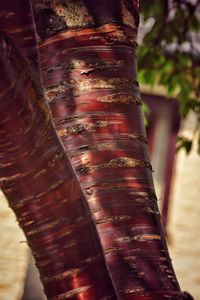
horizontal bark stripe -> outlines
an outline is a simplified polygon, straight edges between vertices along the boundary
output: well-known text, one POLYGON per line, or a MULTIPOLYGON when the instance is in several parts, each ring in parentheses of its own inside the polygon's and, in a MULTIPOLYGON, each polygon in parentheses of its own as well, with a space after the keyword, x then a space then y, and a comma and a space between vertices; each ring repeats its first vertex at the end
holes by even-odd
MULTIPOLYGON (((46 284, 48 287, 49 294, 51 294, 51 296, 47 294, 48 299, 54 296, 54 297, 59 296, 59 293, 55 293, 56 290, 62 290, 65 285, 66 291, 70 291, 76 288, 79 288, 79 280, 81 283, 81 287, 82 287, 86 286, 87 282, 92 280, 96 281, 97 280, 98 282, 99 277, 100 277, 106 274, 104 273, 100 273, 97 269, 94 275, 93 280, 89 275, 89 271, 91 272, 94 267, 94 265, 90 265, 92 266, 84 267, 81 272, 71 278, 69 277, 61 279, 58 281, 56 281, 56 287, 55 289, 55 285, 52 284, 52 282, 47 282, 46 284)), ((87 299, 98 299, 102 298, 107 295, 109 295, 115 299, 115 296, 110 293, 106 293, 106 291, 105 290, 101 291, 101 289, 99 286, 95 289, 93 285, 90 285, 90 289, 82 295, 80 294, 75 295, 71 298, 83 296, 87 299)), ((98 269, 100 266, 100 264, 98 264, 98 269)))
POLYGON ((86 135, 80 135, 79 134, 78 139, 74 139, 73 136, 68 137, 67 142, 67 144, 69 148, 69 153, 75 149, 77 149, 81 147, 86 147, 86 148, 90 146, 90 144, 92 148, 94 144, 105 143, 107 142, 112 143, 117 143, 123 145, 123 144, 128 142, 132 143, 136 143, 136 148, 139 144, 137 143, 146 144, 147 147, 147 141, 145 136, 141 134, 127 134, 119 133, 115 134, 107 133, 106 135, 96 134, 95 135, 87 133, 86 135), (90 143, 88 143, 88 140, 90 140, 90 143))
POLYGON ((134 153, 133 145, 139 150, 140 148, 140 151, 145 151, 146 149, 146 144, 140 142, 142 141, 138 140, 138 145, 136 141, 135 140, 133 144, 133 141, 123 141, 123 144, 119 145, 120 139, 117 140, 114 140, 102 143, 102 142, 97 143, 97 144, 92 141, 94 143, 90 143, 90 145, 87 145, 74 148, 68 152, 71 158, 74 157, 81 156, 82 154, 86 154, 90 152, 115 150, 116 151, 124 151, 122 150, 133 151, 134 153))
POLYGON ((66 293, 64 293, 57 295, 54 297, 49 298, 49 300, 62 300, 70 298, 75 296, 79 294, 79 295, 90 289, 90 286, 84 286, 86 287, 77 288, 66 293))
MULTIPOLYGON (((5 168, 7 172, 7 176, 6 178, 7 184, 15 184, 19 181, 24 179, 25 177, 30 176, 35 179, 38 180, 40 177, 45 175, 48 176, 48 172, 53 168, 55 164, 62 164, 62 163, 65 158, 66 154, 59 151, 62 149, 58 149, 58 152, 49 153, 49 155, 44 155, 36 161, 34 168, 31 168, 25 172, 22 172, 20 165, 19 160, 14 160, 13 158, 11 162, 3 163, 0 164, 2 172, 5 168), (13 166, 17 167, 15 166, 19 165, 18 171, 17 173, 13 172, 13 166), (43 162, 43 166, 45 160, 47 160, 48 161, 45 167, 40 165, 42 160, 43 162), (35 172, 35 168, 37 165, 37 172, 35 172)), ((26 159, 29 155, 29 151, 27 150, 19 157, 22 159, 26 159)))
POLYGON ((143 144, 139 147, 131 148, 121 147, 115 144, 114 145, 110 144, 100 144, 95 148, 90 150, 89 148, 87 151, 82 150, 82 152, 75 152, 72 156, 70 151, 71 160, 73 161, 74 165, 78 168, 82 166, 93 170, 97 169, 99 164, 99 170, 101 164, 108 164, 108 167, 124 167, 137 167, 141 167, 145 165, 151 169, 149 162, 149 156, 146 148, 143 144), (104 156, 107 156, 105 161, 104 156))
MULTIPOLYGON (((58 238, 58 239, 62 237, 68 238, 66 237, 72 234, 76 231, 88 226, 88 225, 92 223, 89 221, 90 217, 85 217, 85 219, 84 220, 80 218, 79 222, 78 222, 74 224, 69 224, 66 221, 67 225, 66 227, 63 221, 63 226, 57 226, 56 228, 56 225, 60 225, 62 222, 53 226, 54 225, 47 225, 37 229, 30 231, 26 229, 26 236, 28 237, 32 244, 36 244, 36 242, 40 239, 42 243, 46 244, 47 243, 51 242, 51 243, 58 238)), ((55 217, 59 218, 59 214, 55 217)))
MULTIPOLYGON (((24 226, 27 232, 27 236, 32 236, 43 232, 48 230, 57 229, 56 227, 62 227, 61 225, 67 224, 72 231, 75 226, 77 226, 74 224, 79 223, 79 226, 83 224, 81 223, 84 223, 83 218, 87 216, 85 216, 79 217, 76 221, 76 218, 74 221, 71 217, 71 221, 68 217, 62 217, 62 216, 57 220, 49 221, 47 220, 46 224, 42 225, 34 226, 36 228, 32 229, 25 223, 24 226), (73 226, 70 224, 72 221, 73 220, 73 226)), ((56 218, 59 215, 60 217, 60 214, 57 210, 56 218)), ((33 224, 32 222, 31 226, 33 224)))
MULTIPOLYGON (((113 115, 116 114, 125 113, 123 114, 128 114, 130 110, 132 110, 136 105, 139 106, 141 105, 141 101, 138 97, 132 96, 134 97, 130 96, 123 99, 126 101, 125 99, 128 99, 129 103, 123 103, 117 102, 117 100, 106 102, 108 100, 102 101, 102 103, 99 102, 101 101, 93 101, 93 99, 85 101, 86 100, 81 100, 77 98, 76 101, 72 102, 68 104, 66 100, 65 106, 63 102, 59 104, 59 105, 55 107, 55 105, 50 105, 54 114, 54 116, 57 112, 62 111, 63 113, 64 118, 58 121, 58 126, 61 128, 68 125, 69 119, 64 117, 70 114, 74 114, 73 113, 75 109, 77 114, 78 115, 82 114, 83 117, 88 111, 88 115, 90 114, 94 114, 94 112, 98 112, 103 114, 106 110, 110 110, 111 106, 112 106, 113 111, 113 115)), ((109 95, 110 98, 112 98, 112 95, 109 95)), ((77 120, 78 122, 78 118, 77 116, 77 120)))
MULTIPOLYGON (((118 209, 114 208, 112 209, 113 217, 112 215, 106 216, 104 211, 106 207, 102 207, 100 211, 93 214, 97 225, 100 224, 114 224, 118 226, 120 226, 120 222, 123 226, 134 225, 156 225, 155 219, 153 213, 154 215, 154 213, 146 211, 148 212, 135 213, 129 214, 130 210, 132 207, 131 206, 126 208, 128 209, 123 211, 123 212, 118 209), (127 213, 124 216, 123 213, 127 213)), ((122 238, 124 239, 119 239, 118 242, 120 241, 124 241, 126 240, 128 242, 132 240, 132 238, 126 237, 122 238)), ((143 235, 137 239, 143 239, 143 235)))
POLYGON ((114 24, 106 24, 96 28, 86 28, 83 30, 71 30, 60 33, 45 40, 41 43, 40 47, 43 51, 48 49, 46 48, 52 44, 58 43, 56 44, 62 44, 61 48, 63 46, 64 46, 63 40, 72 39, 69 47, 73 47, 73 42, 78 38, 81 42, 81 39, 87 41, 87 48, 91 43, 92 45, 92 41, 98 41, 98 45, 100 44, 99 42, 104 34, 106 39, 109 34, 115 34, 120 35, 121 32, 122 36, 121 39, 124 38, 124 41, 129 43, 130 41, 134 46, 136 43, 136 30, 127 27, 114 24), (125 32, 124 33, 125 28, 127 31, 125 32), (127 36, 126 37, 126 32, 127 32, 127 36))
POLYGON ((114 158, 107 162, 96 164, 96 165, 88 163, 87 162, 76 166, 76 164, 75 163, 76 171, 78 174, 91 172, 92 170, 96 171, 108 168, 114 168, 112 169, 119 168, 150 168, 148 169, 152 170, 152 168, 149 162, 142 160, 126 157, 116 157, 118 158, 114 158))
POLYGON ((91 209, 94 213, 95 214, 99 212, 100 212, 102 207, 106 209, 107 208, 108 209, 111 204, 114 210, 116 209, 122 213, 123 213, 127 212, 131 207, 131 209, 135 208, 136 214, 138 213, 137 210, 141 210, 141 213, 146 212, 159 214, 159 213, 155 208, 153 197, 145 199, 145 197, 139 196, 136 199, 136 196, 131 198, 131 194, 127 192, 124 193, 124 198, 122 203, 119 202, 119 200, 122 196, 122 193, 119 192, 119 196, 113 193, 112 197, 107 196, 109 197, 106 200, 102 201, 101 206, 98 201, 98 196, 93 196, 90 200, 90 205, 91 209))
MULTIPOLYGON (((109 189, 115 191, 113 190, 126 189, 126 187, 129 193, 131 188, 134 192, 134 188, 138 188, 138 191, 141 186, 141 191, 143 187, 145 193, 145 186, 150 188, 149 189, 149 190, 153 190, 153 181, 148 179, 148 178, 151 174, 151 170, 148 168, 129 168, 125 169, 121 168, 120 169, 116 169, 114 173, 113 170, 114 169, 98 170, 98 172, 93 172, 92 177, 88 176, 88 180, 85 174, 81 174, 82 180, 82 186, 85 188, 93 187, 91 188, 96 189, 103 191, 106 190, 109 192, 109 189), (109 179, 107 181, 106 178, 106 173, 109 179), (145 174, 143 178, 141 174, 145 174)), ((137 195, 133 193, 133 196, 137 195)), ((156 199, 155 197, 154 200, 156 199)))
MULTIPOLYGON (((65 110, 58 111, 60 115, 59 122, 57 119, 56 123, 61 126, 63 123, 63 118, 68 125, 75 124, 76 124, 83 119, 83 123, 87 122, 86 121, 86 120, 90 121, 90 119, 95 121, 107 121, 107 123, 110 121, 115 121, 122 120, 124 124, 128 124, 132 121, 136 122, 135 126, 136 126, 138 122, 141 125, 142 122, 138 120, 140 120, 141 114, 140 109, 138 106, 134 106, 135 114, 131 115, 130 109, 128 113, 126 110, 126 115, 124 115, 123 111, 119 112, 120 113, 113 111, 113 112, 109 110, 110 111, 103 110, 105 111, 88 111, 87 115, 86 112, 80 113, 74 113, 74 112, 70 114, 70 118, 66 113, 65 110), (138 121, 137 123, 136 120, 138 121)), ((145 134, 144 133, 138 134, 136 132, 135 136, 137 135, 141 135, 145 136, 145 134)), ((62 126, 57 127, 62 129, 62 126)), ((128 133, 123 133, 128 135, 130 134, 128 133)), ((55 110, 55 114, 56 116, 56 112, 55 110)))
MULTIPOLYGON (((51 264, 53 261, 55 265, 59 268, 69 264, 69 260, 65 258, 64 254, 62 253, 57 253, 56 256, 52 257, 51 256, 48 260, 47 258, 38 263, 38 265, 44 269, 45 266, 45 271, 48 275, 47 271, 49 268, 49 273, 51 268, 51 264), (62 259, 62 263, 58 260, 62 259)), ((89 256, 88 256, 81 261, 79 267, 82 266, 95 262, 97 260, 101 260, 103 259, 102 254, 93 254, 89 256)), ((75 244, 72 246, 73 247, 75 244)), ((73 248, 72 249, 73 251, 73 248)))
MULTIPOLYGON (((105 78, 109 78, 112 74, 112 77, 116 77, 120 73, 118 72, 123 72, 125 77, 134 77, 134 75, 133 70, 127 70, 125 63, 122 65, 119 60, 113 60, 113 63, 109 65, 105 63, 101 66, 97 59, 94 59, 94 65, 93 67, 91 62, 88 67, 86 66, 78 69, 72 68, 59 68, 61 69, 55 68, 55 72, 49 72, 44 75, 44 79, 43 80, 47 86, 51 87, 52 83, 55 85, 55 83, 60 81, 63 77, 64 76, 68 77, 72 76, 78 80, 82 80, 83 78, 92 79, 95 73, 98 78, 104 77, 105 78)), ((82 60, 86 65, 87 60, 87 56, 85 59, 83 56, 82 60)), ((65 58, 65 59, 70 60, 69 58, 65 58)), ((52 69, 54 68, 53 66, 52 69)))
POLYGON ((118 93, 114 94, 106 96, 102 96, 97 98, 97 101, 105 103, 113 103, 128 104, 133 103, 139 105, 141 105, 141 99, 138 97, 134 96, 124 93, 118 93))
POLYGON ((70 124, 70 122, 67 127, 62 128, 58 127, 58 135, 63 139, 63 143, 69 139, 71 135, 75 135, 77 139, 80 135, 84 135, 86 139, 88 134, 93 138, 93 136, 100 135, 107 133, 115 135, 119 134, 136 135, 144 135, 144 128, 142 131, 142 123, 137 121, 141 120, 139 115, 132 120, 132 127, 129 126, 130 122, 122 115, 112 114, 103 116, 99 115, 96 116, 91 114, 87 116, 83 116, 79 122, 79 120, 70 124))
POLYGON ((125 63, 124 60, 120 60, 120 56, 118 55, 117 57, 118 52, 117 50, 115 56, 111 56, 110 59, 107 52, 103 53, 101 53, 101 57, 93 55, 84 57, 84 54, 88 54, 91 53, 91 48, 89 52, 90 53, 85 52, 81 53, 78 52, 77 58, 74 58, 74 54, 70 60, 69 54, 65 57, 67 61, 70 61, 67 63, 65 62, 56 64, 56 63, 52 64, 48 66, 44 70, 44 77, 51 73, 55 75, 57 70, 62 71, 70 71, 74 70, 81 75, 89 75, 89 74, 93 69, 96 70, 104 70, 112 68, 124 67, 125 63), (103 56, 104 53, 105 59, 102 60, 103 56))
POLYGON ((101 89, 104 90, 104 89, 115 90, 119 83, 121 87, 128 88, 132 88, 133 84, 138 85, 137 81, 133 80, 134 79, 118 78, 97 78, 85 79, 79 78, 81 79, 72 79, 66 80, 61 82, 59 78, 58 82, 54 82, 54 83, 53 87, 51 82, 49 86, 47 86, 47 97, 49 92, 60 93, 64 90, 68 90, 68 91, 72 90, 81 91, 88 91, 101 89))
POLYGON ((66 271, 60 273, 53 276, 50 275, 42 278, 43 282, 47 282, 58 281, 68 277, 72 277, 75 276, 82 271, 82 268, 77 268, 75 269, 76 268, 66 271))
POLYGON ((133 193, 133 195, 138 194, 143 191, 148 192, 153 192, 153 187, 152 187, 148 185, 145 186, 141 185, 140 186, 133 184, 135 183, 117 184, 110 184, 106 186, 105 185, 95 184, 95 182, 92 184, 86 184, 84 187, 85 193, 86 193, 88 198, 88 202, 90 203, 90 199, 89 196, 96 196, 98 193, 98 198, 100 202, 101 197, 105 196, 105 194, 107 194, 111 196, 114 196, 115 193, 122 192, 122 193, 127 192, 130 194, 133 193))
MULTIPOLYGON (((147 293, 138 293, 134 295, 135 294, 130 293, 130 296, 127 290, 127 295, 126 292, 123 296, 124 300, 160 300, 162 296, 162 299, 165 300, 191 300, 193 299, 187 296, 187 298, 183 293, 177 292, 164 291, 147 293)), ((123 293, 123 290, 122 291, 123 293)))
POLYGON ((90 93, 82 93, 81 95, 77 93, 72 101, 72 93, 69 92, 64 90, 60 91, 51 91, 47 92, 48 96, 48 99, 51 106, 53 109, 54 104, 58 104, 63 105, 65 102, 66 108, 67 106, 69 107, 78 104, 89 104, 91 105, 93 101, 96 105, 100 105, 100 103, 105 103, 103 107, 104 109, 104 106, 107 110, 109 108, 108 104, 116 103, 117 104, 124 104, 128 105, 128 104, 132 103, 140 105, 141 103, 140 104, 141 99, 137 87, 132 86, 131 90, 127 90, 127 89, 120 90, 120 86, 118 86, 115 91, 115 93, 111 93, 109 94, 105 91, 90 91, 90 93))
POLYGON ((100 54, 96 55, 96 49, 91 50, 87 52, 81 53, 77 52, 77 59, 74 55, 70 57, 69 53, 63 54, 60 51, 59 60, 61 55, 63 56, 64 64, 60 64, 56 63, 56 58, 54 58, 55 62, 54 64, 49 65, 47 69, 45 70, 43 80, 46 86, 50 86, 56 82, 61 81, 63 77, 72 77, 77 79, 93 79, 95 74, 99 78, 117 77, 120 72, 127 78, 134 78, 136 81, 136 75, 134 65, 130 68, 126 67, 129 62, 134 56, 134 52, 128 51, 128 56, 125 48, 120 49, 113 47, 113 54, 110 58, 109 55, 110 53, 105 51, 101 51, 100 54))
MULTIPOLYGON (((36 195, 34 194, 30 195, 28 190, 25 189, 23 184, 22 187, 22 191, 26 191, 23 193, 18 193, 20 192, 16 190, 14 199, 10 202, 10 206, 17 211, 21 212, 21 213, 27 210, 27 206, 30 205, 31 200, 35 210, 40 209, 43 207, 48 206, 45 201, 45 197, 48 197, 51 192, 55 192, 55 196, 56 195, 54 199, 49 200, 49 204, 53 203, 54 200, 58 198, 58 203, 61 199, 63 203, 67 203, 69 198, 65 198, 66 193, 64 197, 60 197, 58 195, 59 190, 61 191, 65 190, 67 191, 66 187, 70 186, 71 182, 70 181, 69 185, 64 185, 64 181, 63 180, 59 180, 59 181, 49 186, 48 191, 45 191, 36 195), (38 204, 38 209, 37 207, 38 204)), ((10 191, 10 192, 13 190, 6 188, 3 189, 7 192, 10 191)), ((75 195, 73 199, 76 199, 75 195)))
MULTIPOLYGON (((119 44, 115 44, 108 46, 96 44, 88 46, 83 45, 75 45, 72 48, 72 44, 68 45, 68 41, 66 40, 58 47, 54 44, 46 49, 46 56, 41 55, 41 65, 44 70, 44 79, 47 74, 54 72, 52 70, 58 71, 58 69, 62 71, 62 70, 71 71, 76 70, 80 74, 84 65, 84 68, 89 64, 88 68, 92 62, 96 67, 100 63, 101 66, 109 65, 109 62, 114 62, 114 61, 118 64, 116 65, 125 66, 126 61, 127 63, 129 58, 130 59, 136 58, 135 52, 134 48, 127 45, 119 44), (124 55, 127 60, 124 61, 124 55), (47 60, 50 63, 47 66, 47 60), (80 68, 77 67, 80 66, 80 68)), ((134 79, 136 76, 136 71, 132 64, 131 68, 134 79)), ((129 73, 131 71, 126 69, 129 73)))
POLYGON ((103 260, 103 252, 98 252, 98 249, 91 251, 92 250, 88 242, 88 237, 85 233, 84 236, 80 230, 76 232, 76 238, 71 234, 67 240, 63 238, 59 238, 53 243, 46 244, 45 248, 40 244, 36 245, 40 251, 33 253, 37 258, 36 264, 41 264, 41 274, 50 274, 52 266, 51 265, 43 267, 43 263, 48 260, 56 263, 61 265, 67 262, 71 267, 79 261, 80 251, 81 253, 81 260, 84 265, 84 261, 88 259, 88 257, 94 257, 98 256, 99 258, 103 260), (60 244, 60 249, 56 246, 58 241, 60 244), (68 256, 65 255, 66 251, 68 251, 68 256), (60 251, 61 248, 64 251, 60 251))

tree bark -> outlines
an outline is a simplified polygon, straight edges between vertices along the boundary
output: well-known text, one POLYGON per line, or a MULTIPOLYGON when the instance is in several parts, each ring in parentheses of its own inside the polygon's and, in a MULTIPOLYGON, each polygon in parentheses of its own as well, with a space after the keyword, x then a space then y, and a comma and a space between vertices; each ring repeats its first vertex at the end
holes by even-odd
MULTIPOLYGON (((87 203, 62 145, 57 137, 39 79, 35 82, 30 71, 27 66, 27 61, 22 56, 11 40, 0 32, 0 64, 1 78, 0 85, 0 186, 8 200, 10 206, 15 213, 20 226, 23 230, 36 261, 44 287, 45 294, 49 300, 74 299, 117 299, 116 292, 109 273, 100 241, 87 203)), ((15 29, 23 32, 23 28, 19 26, 15 29)), ((34 79, 36 74, 34 70, 34 79)))
MULTIPOLYGON (((61 139, 69 155, 87 199, 95 220, 108 265, 120 298, 133 300, 146 299, 183 299, 170 259, 159 215, 153 183, 144 126, 141 111, 141 101, 137 80, 135 54, 138 20, 137 1, 87 1, 51 1, 49 8, 49 18, 46 23, 36 22, 41 39, 40 46, 40 53, 43 83, 45 87, 57 132, 61 139), (52 19, 56 20, 58 32, 52 31, 49 25, 52 19)), ((35 3, 36 21, 45 13, 39 4, 35 3)))
POLYGON ((51 300, 68 299, 86 300, 129 299, 133 300, 190 299, 189 295, 181 292, 171 264, 160 220, 152 178, 144 127, 140 107, 141 102, 137 80, 135 54, 138 20, 137 1, 125 0, 121 1, 61 0, 33 0, 37 31, 40 38, 40 53, 43 81, 50 104, 56 128, 74 167, 84 193, 80 188, 75 174, 61 144, 56 136, 40 84, 37 51, 31 8, 27 0, 22 3, 1 1, 0 9, 6 23, 0 22, 1 30, 13 38, 17 46, 28 59, 22 57, 10 41, 1 34, 0 41, 0 66, 2 75, 0 101, 0 142, 1 186, 25 233, 29 244, 35 256, 47 297, 51 300), (26 67, 29 62, 33 76, 26 67), (30 24, 31 31, 25 31, 30 24))

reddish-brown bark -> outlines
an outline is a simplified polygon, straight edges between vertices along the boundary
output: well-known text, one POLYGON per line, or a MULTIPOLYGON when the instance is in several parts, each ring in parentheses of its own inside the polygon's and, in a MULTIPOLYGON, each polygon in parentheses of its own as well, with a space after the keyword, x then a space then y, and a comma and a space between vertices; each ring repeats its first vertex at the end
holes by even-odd
POLYGON ((140 108, 140 99, 136 76, 133 43, 136 34, 128 28, 111 25, 106 25, 96 30, 86 29, 82 31, 64 33, 48 39, 42 43, 40 47, 43 82, 46 87, 51 109, 58 133, 70 156, 93 213, 109 267, 121 299, 138 299, 139 295, 145 299, 158 299, 162 296, 175 296, 180 290, 170 262, 159 218, 154 189, 152 180, 144 129, 140 108))
MULTIPOLYGON (((118 1, 112 6, 110 2, 100 1, 83 1, 94 20, 93 28, 85 29, 78 24, 71 30, 43 39, 40 45, 40 52, 43 82, 46 89, 57 132, 61 138, 74 166, 94 217, 112 276, 121 299, 177 299, 182 296, 180 289, 171 264, 160 220, 152 178, 140 105, 140 97, 136 72, 135 52, 137 29, 137 19, 134 14, 136 10, 130 11, 132 18, 121 17, 127 11, 119 11, 120 5, 118 1)), ((126 5, 129 1, 122 1, 126 5)))
MULTIPOLYGON (((51 119, 40 87, 36 43, 34 39, 31 45, 20 43, 25 34, 21 27, 24 23, 18 17, 14 26, 9 14, 6 28, 1 23, 1 28, 14 39, 17 46, 25 53, 29 49, 33 49, 34 55, 28 55, 28 60, 38 80, 36 85, 26 68, 24 60, 13 46, 2 37, 0 50, 1 56, 0 67, 4 79, 1 83, 0 106, 0 140, 1 186, 17 216, 35 256, 48 299, 75 299, 80 300, 117 299, 132 300, 191 299, 188 295, 181 292, 171 264, 160 221, 152 179, 145 134, 140 107, 140 98, 135 65, 135 52, 138 18, 135 4, 139 1, 89 1, 33 0, 38 32, 43 40, 40 44, 40 52, 43 78, 57 131, 70 157, 88 201, 87 205, 73 170, 55 134, 51 119), (89 211, 88 204, 95 220, 100 238, 111 274, 107 268, 99 239, 89 211), (13 34, 12 30, 16 26, 21 30, 19 35, 13 34), (81 10, 78 17, 74 7, 81 10), (116 287, 116 293, 112 281, 116 287)), ((12 8, 16 12, 16 16, 31 13, 28 1, 23 0, 27 8, 22 12, 15 4, 12 8)), ((8 13, 12 11, 10 6, 3 0, 3 6, 8 13)), ((33 32, 28 35, 34 35, 34 28, 29 18, 33 32)))
POLYGON ((9 39, 0 34, 0 70, 2 78, 0 82, 0 185, 9 202, 10 206, 16 214, 19 225, 23 230, 36 261, 44 287, 45 294, 49 300, 69 299, 117 299, 113 285, 105 262, 104 255, 93 220, 89 209, 69 161, 52 125, 50 114, 39 82, 34 82, 27 67, 26 62, 9 39))
POLYGON ((29 63, 29 66, 32 70, 35 76, 39 76, 38 52, 38 48, 35 36, 35 23, 33 17, 32 8, 31 4, 29 0, 20 0, 10 1, 2 0, 0 3, 0 30, 6 34, 11 38, 12 38, 16 45, 20 50, 29 63))

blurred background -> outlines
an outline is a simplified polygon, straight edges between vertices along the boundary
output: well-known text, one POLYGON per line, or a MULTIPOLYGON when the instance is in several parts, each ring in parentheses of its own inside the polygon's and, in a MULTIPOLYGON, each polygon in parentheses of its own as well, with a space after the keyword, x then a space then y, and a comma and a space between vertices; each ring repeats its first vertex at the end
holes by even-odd
MULTIPOLYGON (((141 22, 138 40, 138 75, 141 86, 142 99, 144 104, 143 108, 151 159, 154 171, 153 173, 160 210, 174 267, 182 289, 188 291, 193 295, 195 300, 200 300, 200 241, 199 237, 200 227, 200 183, 199 179, 200 169, 200 28, 200 0, 153 0, 149 1, 141 0, 141 22)), ((38 274, 24 237, 16 222, 15 217, 9 208, 3 195, 0 191, 0 300, 42 300, 46 299, 42 294, 42 288, 39 281, 38 274)))

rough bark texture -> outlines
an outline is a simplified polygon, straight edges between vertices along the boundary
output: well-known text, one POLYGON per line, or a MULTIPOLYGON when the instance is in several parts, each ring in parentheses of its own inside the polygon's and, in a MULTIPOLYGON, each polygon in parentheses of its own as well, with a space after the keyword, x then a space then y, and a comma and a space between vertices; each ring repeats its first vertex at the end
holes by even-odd
MULTIPOLYGON (((47 21, 45 29, 41 35, 40 51, 43 81, 46 90, 57 131, 70 157, 83 188, 95 220, 112 277, 116 285, 120 299, 177 299, 183 297, 173 270, 167 248, 158 210, 151 172, 145 134, 140 105, 141 103, 136 74, 135 53, 138 18, 137 10, 134 1, 91 1, 51 1, 52 13, 60 17, 65 25, 64 32, 55 34, 51 33, 47 21)), ((38 32, 41 32, 39 23, 37 24, 38 32)))
POLYGON ((136 74, 135 59, 135 50, 138 20, 137 1, 125 0, 107 1, 73 0, 33 1, 38 34, 40 38, 40 53, 43 79, 57 131, 71 159, 88 202, 84 198, 75 175, 59 141, 56 136, 40 86, 36 44, 35 39, 31 40, 34 29, 29 2, 24 0, 22 2, 14 1, 14 5, 1 0, 0 11, 4 11, 6 26, 0 23, 2 30, 14 39, 17 46, 25 53, 38 83, 35 84, 26 67, 26 63, 11 42, 1 36, 0 45, 0 65, 2 77, 0 99, 0 140, 1 186, 23 229, 35 256, 48 299, 52 300, 67 299, 87 300, 128 299, 135 300, 190 299, 189 295, 181 293, 168 253, 158 211, 152 179, 145 134, 140 107, 141 102, 136 74), (100 242, 90 212, 92 211, 100 238, 100 242), (30 25, 31 30, 26 37, 26 28, 30 25), (102 244, 109 270, 105 262, 101 244, 102 244), (30 45, 23 40, 27 38, 32 41, 30 45), (111 277, 116 287, 117 293, 112 285, 111 277))
MULTIPOLYGON (((115 292, 105 261, 104 255, 95 226, 88 205, 80 188, 76 177, 64 150, 55 132, 49 110, 42 91, 40 80, 35 83, 27 67, 27 62, 18 51, 11 41, 0 32, 0 64, 1 78, 0 85, 0 185, 17 217, 20 226, 26 235, 28 243, 32 250, 48 300, 71 299, 117 299, 115 292)), ((15 29, 24 32, 20 26, 15 29)))

